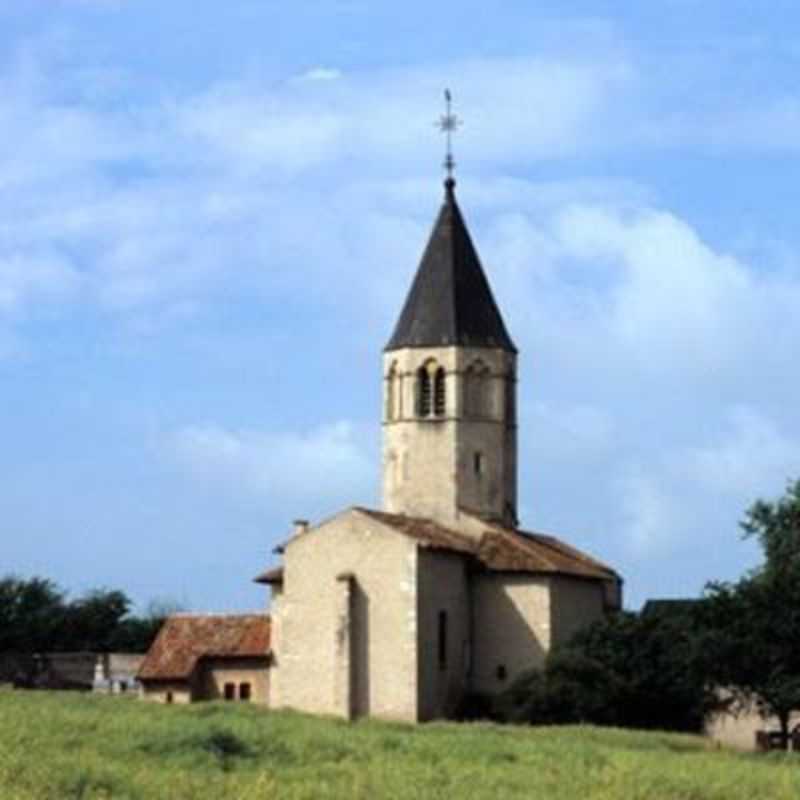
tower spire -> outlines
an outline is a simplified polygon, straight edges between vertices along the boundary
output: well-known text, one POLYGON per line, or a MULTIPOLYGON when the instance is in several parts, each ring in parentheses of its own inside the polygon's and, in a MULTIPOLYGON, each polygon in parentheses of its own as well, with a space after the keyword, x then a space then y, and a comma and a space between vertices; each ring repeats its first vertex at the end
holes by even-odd
POLYGON ((452 136, 461 124, 461 120, 452 112, 452 95, 449 89, 445 89, 444 94, 446 110, 444 114, 440 116, 437 124, 439 128, 446 136, 446 152, 443 165, 446 173, 445 186, 450 190, 454 187, 455 183, 454 175, 455 163, 452 146, 452 136))

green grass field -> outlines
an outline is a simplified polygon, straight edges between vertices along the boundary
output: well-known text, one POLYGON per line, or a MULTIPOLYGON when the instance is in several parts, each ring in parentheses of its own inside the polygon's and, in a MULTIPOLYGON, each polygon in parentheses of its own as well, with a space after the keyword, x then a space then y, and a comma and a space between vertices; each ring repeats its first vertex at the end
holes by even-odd
POLYGON ((586 727, 541 728, 535 729, 477 724, 433 724, 417 727, 374 722, 353 724, 231 704, 200 704, 189 707, 151 705, 128 698, 112 698, 60 693, 31 693, 0 691, 0 799, 7 800, 86 798, 125 798, 147 800, 263 798, 312 799, 455 798, 503 800, 507 798, 641 800, 725 800, 800 797, 800 760, 790 756, 741 755, 712 749, 699 738, 586 727))

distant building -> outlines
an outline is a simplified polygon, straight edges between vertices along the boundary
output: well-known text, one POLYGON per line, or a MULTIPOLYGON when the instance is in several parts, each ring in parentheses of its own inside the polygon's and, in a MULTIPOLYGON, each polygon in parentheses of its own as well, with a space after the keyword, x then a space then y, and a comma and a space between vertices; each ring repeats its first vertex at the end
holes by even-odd
POLYGON ((92 690, 99 693, 117 694, 134 693, 139 692, 140 686, 136 675, 144 659, 144 654, 114 653, 97 654, 92 690))
POLYGON ((187 703, 192 701, 221 699, 264 703, 268 702, 270 649, 270 623, 267 615, 207 615, 175 614, 166 620, 140 667, 137 677, 142 686, 142 695, 145 699, 171 703, 187 703))
POLYGON ((35 689, 50 689, 106 692, 115 694, 138 691, 139 686, 135 675, 145 655, 138 653, 100 653, 88 651, 21 655, 12 653, 0 653, 0 681, 35 689))

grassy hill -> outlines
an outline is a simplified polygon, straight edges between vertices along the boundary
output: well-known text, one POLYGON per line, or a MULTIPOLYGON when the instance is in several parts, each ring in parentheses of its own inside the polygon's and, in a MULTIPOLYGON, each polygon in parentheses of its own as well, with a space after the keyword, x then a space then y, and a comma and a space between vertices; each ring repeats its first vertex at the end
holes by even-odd
POLYGON ((487 725, 434 724, 417 727, 374 722, 352 724, 288 713, 271 713, 251 706, 208 704, 186 707, 149 705, 132 699, 53 693, 0 692, 0 797, 6 800, 89 798, 126 798, 144 800, 279 798, 289 800, 333 798, 356 800, 455 798, 502 800, 525 797, 540 800, 663 800, 750 800, 755 797, 795 799, 800 796, 800 760, 790 756, 753 756, 713 750, 700 738, 583 727, 525 729, 487 725))

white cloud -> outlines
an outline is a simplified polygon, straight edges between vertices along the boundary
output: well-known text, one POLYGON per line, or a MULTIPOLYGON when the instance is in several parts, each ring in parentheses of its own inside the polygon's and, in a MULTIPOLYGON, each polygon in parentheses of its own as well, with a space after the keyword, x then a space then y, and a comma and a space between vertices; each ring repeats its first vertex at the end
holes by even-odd
POLYGON ((607 269, 614 332, 631 352, 638 352, 638 363, 661 366, 666 358, 686 358, 704 367, 734 358, 731 347, 739 338, 736 332, 752 323, 753 275, 733 258, 713 252, 686 223, 666 212, 644 211, 627 218, 602 208, 569 208, 558 221, 558 235, 567 256, 575 257, 588 267, 595 264, 607 269))
POLYGON ((771 496, 781 491, 786 481, 796 476, 800 463, 800 440, 779 429, 775 422, 756 410, 748 407, 732 408, 725 416, 723 428, 715 430, 711 433, 712 442, 705 445, 688 448, 681 458, 681 466, 695 482, 711 491, 724 495, 732 495, 747 504, 759 496, 771 496))
POLYGON ((623 522, 623 533, 628 541, 636 558, 664 555, 675 549, 676 545, 687 533, 687 519, 680 513, 681 505, 669 492, 650 468, 637 467, 628 469, 616 482, 623 522))
POLYGON ((355 428, 351 423, 343 421, 303 433, 247 431, 232 431, 216 426, 197 426, 184 428, 167 437, 167 453, 192 475, 221 492, 254 499, 280 509, 292 506, 299 515, 309 508, 318 509, 326 504, 351 504, 358 498, 369 497, 377 475, 377 469, 363 449, 355 428))
POLYGON ((4 256, 0 250, 0 313, 17 312, 25 303, 40 300, 60 300, 73 296, 79 287, 81 280, 79 273, 58 255, 49 253, 27 253, 23 256, 12 252, 4 256))
POLYGON ((299 76, 299 80, 316 81, 329 81, 336 80, 342 77, 342 72, 338 69, 326 67, 316 67, 305 72, 299 76))

